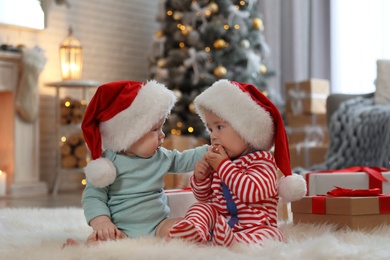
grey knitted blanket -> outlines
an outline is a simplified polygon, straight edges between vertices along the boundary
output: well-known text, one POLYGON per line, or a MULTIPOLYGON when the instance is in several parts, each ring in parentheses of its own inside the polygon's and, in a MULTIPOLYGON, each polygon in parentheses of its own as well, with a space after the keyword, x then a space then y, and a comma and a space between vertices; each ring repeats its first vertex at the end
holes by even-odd
POLYGON ((373 98, 366 98, 358 97, 343 102, 332 116, 329 125, 329 146, 325 162, 314 166, 310 170, 340 169, 355 166, 373 166, 390 168, 390 106, 386 105, 376 105, 373 98))

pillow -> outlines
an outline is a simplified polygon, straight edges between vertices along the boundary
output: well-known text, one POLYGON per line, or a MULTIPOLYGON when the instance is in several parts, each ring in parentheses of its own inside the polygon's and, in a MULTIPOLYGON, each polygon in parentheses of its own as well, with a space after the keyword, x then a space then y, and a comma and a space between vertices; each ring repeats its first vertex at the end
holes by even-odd
POLYGON ((375 83, 376 87, 375 98, 375 103, 381 105, 390 105, 390 60, 377 60, 377 77, 375 83))

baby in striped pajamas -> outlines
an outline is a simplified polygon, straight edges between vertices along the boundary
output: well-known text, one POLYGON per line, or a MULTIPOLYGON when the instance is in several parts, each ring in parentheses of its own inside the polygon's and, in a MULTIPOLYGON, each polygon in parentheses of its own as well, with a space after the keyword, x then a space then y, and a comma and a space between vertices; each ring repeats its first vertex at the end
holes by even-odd
POLYGON ((305 180, 300 176, 291 173, 288 143, 282 118, 276 106, 253 85, 220 79, 195 99, 196 110, 209 131, 211 144, 203 158, 196 164, 191 181, 193 192, 198 201, 188 211, 182 220, 176 223, 169 232, 168 237, 188 240, 200 243, 206 243, 210 240, 213 245, 224 246, 231 246, 234 242, 255 243, 262 244, 265 239, 283 240, 283 235, 278 228, 277 217, 277 208, 280 197, 287 201, 299 200, 306 192, 305 180), (278 167, 285 176, 278 183, 278 167), (274 146, 274 152, 270 151, 274 146))

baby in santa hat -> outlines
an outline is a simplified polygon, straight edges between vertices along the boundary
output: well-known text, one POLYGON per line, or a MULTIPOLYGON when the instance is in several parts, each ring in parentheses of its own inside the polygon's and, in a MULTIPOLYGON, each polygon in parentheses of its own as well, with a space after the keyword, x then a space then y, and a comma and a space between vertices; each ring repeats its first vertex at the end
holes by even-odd
POLYGON ((194 101, 197 112, 209 131, 211 144, 206 154, 197 164, 191 179, 191 185, 195 196, 199 203, 195 203, 187 212, 184 219, 174 225, 170 231, 168 237, 184 239, 204 243, 211 240, 213 245, 230 246, 235 241, 247 243, 261 243, 265 239, 283 240, 283 236, 277 225, 277 207, 280 197, 287 202, 297 200, 304 196, 306 192, 305 180, 291 171, 288 143, 282 118, 276 106, 253 85, 224 80, 219 80, 197 97, 194 101), (278 182, 277 172, 278 168, 285 176, 278 182), (274 152, 269 151, 274 147, 274 152))
MULTIPOLYGON (((188 172, 193 170, 196 162, 204 155, 207 149, 206 145, 182 152, 168 150, 162 147, 165 135, 161 129, 176 100, 174 93, 158 82, 153 80, 147 82, 121 81, 105 84, 99 87, 88 105, 82 124, 82 129, 85 141, 91 153, 92 159, 85 168, 87 183, 82 196, 82 202, 85 216, 88 223, 93 229, 93 233, 88 237, 87 244, 107 240, 118 239, 126 237, 135 238, 146 236, 152 236, 165 237, 170 228, 178 219, 169 219, 170 210, 167 204, 167 198, 164 192, 164 177, 167 172, 176 173, 188 172)), ((78 244, 74 239, 68 239, 65 245, 78 244)))

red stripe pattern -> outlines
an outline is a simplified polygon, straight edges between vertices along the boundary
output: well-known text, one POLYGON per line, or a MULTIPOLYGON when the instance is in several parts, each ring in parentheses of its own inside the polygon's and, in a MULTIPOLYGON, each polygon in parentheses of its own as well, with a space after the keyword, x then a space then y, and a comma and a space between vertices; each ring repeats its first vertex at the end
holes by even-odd
POLYGON ((207 236, 210 232, 217 233, 217 237, 213 239, 214 244, 228 246, 231 244, 229 237, 230 235, 219 216, 222 216, 226 221, 230 218, 221 186, 222 181, 229 187, 233 198, 237 206, 239 223, 235 225, 232 229, 235 241, 250 243, 251 242, 260 243, 264 238, 283 240, 282 236, 277 226, 277 206, 279 198, 277 191, 277 169, 272 153, 261 151, 257 151, 241 157, 233 161, 227 160, 223 161, 213 175, 212 179, 208 179, 201 183, 196 183, 194 178, 191 179, 191 185, 195 196, 200 203, 195 204, 190 210, 184 218, 192 223, 207 236))

